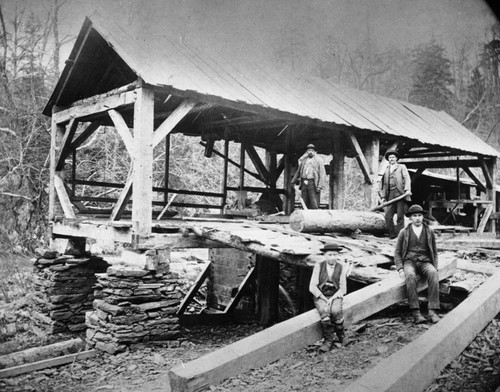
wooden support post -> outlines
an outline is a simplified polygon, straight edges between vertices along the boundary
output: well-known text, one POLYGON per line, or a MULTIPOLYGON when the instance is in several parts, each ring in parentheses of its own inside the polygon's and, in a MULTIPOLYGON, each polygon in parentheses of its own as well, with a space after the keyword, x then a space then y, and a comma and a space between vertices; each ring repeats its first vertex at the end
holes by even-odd
POLYGON ((192 299, 196 294, 208 276, 211 269, 211 261, 204 266, 202 271, 198 277, 194 285, 192 285, 189 291, 183 300, 176 314, 179 316, 183 314, 188 307, 192 299))
POLYGON ((117 201, 112 210, 111 216, 110 217, 110 221, 117 221, 121 219, 122 214, 126 207, 129 201, 132 194, 134 176, 133 172, 130 173, 126 183, 117 201))
POLYGON ((153 149, 154 113, 154 91, 144 88, 137 89, 137 98, 134 108, 134 137, 133 176, 134 180, 133 193, 132 218, 134 234, 141 236, 146 236, 151 233, 152 225, 152 201, 153 197, 152 192, 153 185, 152 181, 153 149))
POLYGON ((196 104, 196 102, 189 99, 187 99, 181 103, 165 120, 158 128, 154 133, 153 144, 155 148, 175 127, 194 107, 196 104))
POLYGON ((330 209, 344 209, 345 199, 345 187, 344 183, 345 171, 345 155, 343 143, 343 137, 342 133, 337 131, 333 133, 333 140, 334 144, 333 153, 332 166, 330 178, 330 209))
POLYGON ((170 134, 166 136, 165 141, 165 149, 164 180, 164 204, 166 205, 168 202, 168 196, 169 178, 170 156, 170 134))
POLYGON ((276 177, 277 169, 277 158, 276 153, 272 152, 266 151, 266 167, 269 174, 269 185, 271 189, 276 189, 277 175, 276 177))
POLYGON ((463 351, 500 311, 500 272, 497 272, 477 289, 474 293, 448 314, 437 324, 415 340, 394 354, 378 363, 374 368, 348 386, 343 392, 383 392, 415 392, 424 391, 450 362, 463 351), (386 369, 391 369, 390 373, 386 369))
MULTIPOLYGON (((492 158, 485 160, 486 170, 488 174, 488 178, 492 181, 490 185, 487 179, 487 183, 486 198, 492 202, 491 207, 491 213, 497 213, 496 198, 496 192, 495 185, 496 173, 497 167, 496 158, 492 158)), ((496 225, 492 222, 490 225, 490 232, 496 233, 496 225)))
POLYGON ((289 215, 293 212, 295 203, 295 191, 294 184, 291 182, 294 171, 294 168, 296 164, 294 161, 292 145, 293 135, 293 127, 289 127, 286 131, 285 152, 284 157, 285 161, 284 166, 284 180, 285 198, 284 209, 285 215, 289 215))
POLYGON ((55 110, 56 108, 54 106, 51 127, 51 135, 50 158, 50 166, 49 189, 49 222, 54 220, 55 211, 56 195, 55 185, 56 165, 57 165, 56 158, 56 151, 60 144, 64 136, 65 127, 57 123, 54 117, 55 110))
POLYGON ((257 267, 258 289, 258 298, 260 318, 260 324, 266 326, 273 324, 278 320, 279 275, 279 261, 257 255, 257 267))
MULTIPOLYGON (((184 392, 200 390, 209 385, 217 383, 226 378, 234 376, 250 369, 261 367, 291 353, 316 342, 322 337, 319 314, 315 308, 298 316, 294 317, 192 361, 173 367, 169 372, 170 384, 172 392, 184 392)), ((344 297, 344 318, 347 326, 363 319, 385 308, 406 298, 406 289, 404 280, 399 277, 397 273, 393 272, 390 277, 349 294, 344 297)), ((439 272, 440 280, 452 276, 456 270, 456 260, 441 258, 439 272)), ((418 289, 422 290, 427 287, 420 282, 418 289)))
POLYGON ((238 204, 239 210, 242 210, 246 208, 246 191, 244 191, 245 168, 245 142, 241 140, 240 149, 240 166, 239 181, 238 204))
POLYGON ((229 160, 228 162, 229 150, 229 140, 225 140, 224 144, 223 169, 222 193, 223 195, 221 203, 221 213, 223 213, 227 202, 227 197, 228 175, 228 166, 229 160))
POLYGON ((380 141, 378 136, 373 136, 371 140, 368 143, 365 150, 365 156, 368 166, 370 169, 370 177, 371 183, 365 181, 364 185, 365 199, 365 207, 369 210, 377 206, 379 197, 378 192, 378 170, 380 141))

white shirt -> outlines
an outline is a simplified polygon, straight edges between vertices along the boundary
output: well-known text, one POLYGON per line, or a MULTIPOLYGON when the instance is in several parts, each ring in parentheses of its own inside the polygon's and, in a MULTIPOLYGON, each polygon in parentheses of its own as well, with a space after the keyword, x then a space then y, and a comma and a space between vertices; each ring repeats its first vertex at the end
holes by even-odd
POLYGON ((422 225, 418 227, 414 225, 412 225, 413 232, 416 234, 417 238, 420 238, 421 232, 422 234, 423 226, 424 225, 422 225))
POLYGON ((326 268, 329 280, 330 279, 334 278, 333 277, 335 267, 335 263, 334 265, 331 265, 327 263, 326 266, 326 268))

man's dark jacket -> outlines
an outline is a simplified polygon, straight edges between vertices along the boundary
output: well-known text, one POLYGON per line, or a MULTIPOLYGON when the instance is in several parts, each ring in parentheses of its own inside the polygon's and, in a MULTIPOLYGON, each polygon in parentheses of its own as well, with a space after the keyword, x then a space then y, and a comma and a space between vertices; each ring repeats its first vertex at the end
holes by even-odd
MULTIPOLYGON (((409 245, 409 240, 410 232, 412 224, 409 224, 407 227, 401 230, 398 236, 395 250, 394 261, 396 266, 398 270, 403 268, 403 262, 407 254, 409 245)), ((422 233, 427 235, 427 241, 429 248, 429 256, 432 263, 437 271, 438 267, 438 258, 435 235, 433 231, 427 224, 423 223, 423 229, 422 233)))

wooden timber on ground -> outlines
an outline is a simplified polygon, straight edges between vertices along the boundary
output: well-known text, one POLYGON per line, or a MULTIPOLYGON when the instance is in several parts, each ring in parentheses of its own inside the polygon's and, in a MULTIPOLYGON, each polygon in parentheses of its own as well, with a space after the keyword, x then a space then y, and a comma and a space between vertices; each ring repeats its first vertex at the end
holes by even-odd
POLYGON ((42 360, 46 359, 46 358, 78 351, 85 347, 85 342, 79 338, 69 340, 40 347, 35 347, 20 351, 0 356, 0 369, 6 368, 42 360))
MULTIPOLYGON (((322 337, 319 314, 314 309, 264 330, 192 361, 172 368, 169 372, 170 384, 172 392, 179 392, 196 391, 248 370, 263 366, 295 351, 314 343, 322 337)), ((344 303, 344 314, 346 325, 350 325, 367 317, 405 298, 406 294, 405 282, 394 272, 387 278, 380 282, 371 285, 345 296, 344 303)), ((439 280, 452 276, 456 269, 456 260, 450 256, 440 257, 439 280)), ((418 290, 422 290, 427 286, 421 282, 418 290)))
POLYGON ((447 315, 438 323, 414 341, 389 357, 378 363, 374 368, 347 387, 343 392, 383 392, 419 392, 425 390, 447 365, 469 345, 480 331, 500 312, 500 271, 491 277, 469 297, 447 315))
POLYGON ((5 369, 0 370, 0 378, 11 377, 26 373, 44 369, 49 367, 53 367, 62 365, 74 362, 80 360, 91 358, 96 355, 96 350, 89 350, 81 352, 44 360, 39 361, 27 364, 16 366, 5 369))
POLYGON ((382 234, 386 232, 386 227, 384 217, 378 213, 367 211, 335 210, 296 210, 290 216, 290 228, 295 231, 307 233, 349 232, 359 231, 376 234, 382 234))
POLYGON ((494 266, 477 263, 468 262, 464 260, 458 260, 457 264, 457 268, 467 272, 483 274, 489 276, 493 275, 495 273, 500 269, 494 266))

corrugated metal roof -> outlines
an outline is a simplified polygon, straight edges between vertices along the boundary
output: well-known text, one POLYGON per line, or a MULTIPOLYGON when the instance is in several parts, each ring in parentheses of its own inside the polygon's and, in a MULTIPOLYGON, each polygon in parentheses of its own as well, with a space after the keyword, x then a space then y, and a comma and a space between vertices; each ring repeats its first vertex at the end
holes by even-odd
POLYGON ((264 67, 239 62, 235 59, 226 60, 193 50, 180 42, 175 44, 158 23, 131 31, 106 20, 105 27, 103 22, 92 17, 93 26, 139 76, 149 84, 169 86, 179 90, 189 90, 230 100, 286 112, 329 123, 334 123, 411 139, 427 144, 456 149, 468 153, 489 156, 500 156, 499 152, 476 136, 447 114, 404 102, 371 94, 324 80, 272 73, 264 67))

